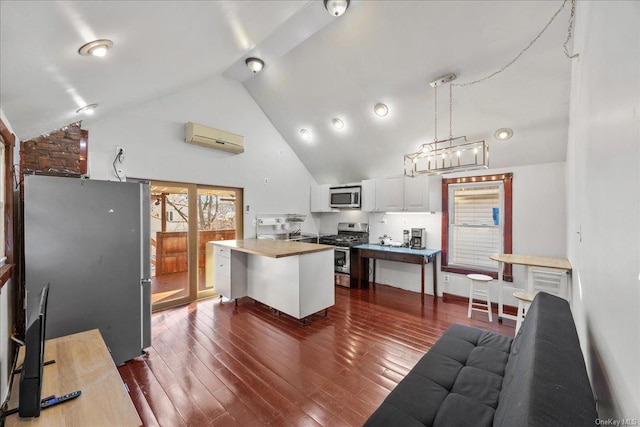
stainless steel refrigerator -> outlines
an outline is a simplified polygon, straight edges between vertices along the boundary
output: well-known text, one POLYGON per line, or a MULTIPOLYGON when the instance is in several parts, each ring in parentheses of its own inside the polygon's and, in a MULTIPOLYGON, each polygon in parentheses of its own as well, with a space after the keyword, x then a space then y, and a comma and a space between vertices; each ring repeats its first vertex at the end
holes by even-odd
POLYGON ((24 227, 25 277, 27 296, 27 319, 37 303, 35 295, 50 282, 46 332, 49 339, 96 328, 100 331, 117 365, 142 354, 143 349, 151 345, 151 317, 149 245, 149 184, 139 182, 114 182, 74 178, 28 175, 24 181, 24 227))

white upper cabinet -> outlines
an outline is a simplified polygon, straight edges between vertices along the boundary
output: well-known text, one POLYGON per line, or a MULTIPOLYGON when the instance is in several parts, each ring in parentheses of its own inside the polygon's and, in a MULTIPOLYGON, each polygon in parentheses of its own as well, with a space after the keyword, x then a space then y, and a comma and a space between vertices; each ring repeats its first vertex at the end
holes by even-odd
POLYGON ((403 176, 397 177, 379 178, 362 181, 362 202, 361 207, 362 211, 375 212, 402 211, 404 204, 404 187, 403 176))
POLYGON ((362 181, 362 210, 370 212, 385 212, 404 211, 425 212, 441 210, 441 176, 418 176, 413 178, 404 176, 390 177, 366 180, 362 181))
POLYGON ((330 207, 330 184, 325 184, 323 185, 317 185, 311 186, 310 197, 310 212, 337 212, 339 211, 330 207))
POLYGON ((361 210, 368 212, 388 212, 401 211, 430 212, 441 211, 441 187, 442 177, 437 175, 412 177, 400 176, 363 180, 361 184, 362 188, 361 197, 362 197, 361 210))
POLYGON ((438 212, 442 211, 442 175, 433 175, 429 177, 429 211, 434 212, 438 212))
POLYGON ((381 180, 382 185, 383 205, 382 211, 400 211, 404 210, 404 200, 405 194, 404 175, 400 176, 383 178, 381 180))
POLYGON ((378 202, 377 185, 377 179, 372 179, 368 180, 363 180, 361 184, 361 211, 373 212, 380 211, 380 207, 377 202, 378 202))
POLYGON ((407 211, 429 211, 430 205, 430 183, 429 176, 419 176, 415 177, 405 177, 404 182, 404 188, 405 192, 404 199, 404 209, 407 211))

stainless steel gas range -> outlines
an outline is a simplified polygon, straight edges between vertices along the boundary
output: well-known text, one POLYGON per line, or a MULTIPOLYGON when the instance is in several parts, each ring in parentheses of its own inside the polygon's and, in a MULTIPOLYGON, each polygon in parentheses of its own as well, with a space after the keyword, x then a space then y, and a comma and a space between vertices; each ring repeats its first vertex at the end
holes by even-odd
POLYGON ((336 284, 340 286, 349 287, 357 286, 357 277, 355 277, 355 271, 352 271, 351 266, 355 264, 356 251, 351 249, 352 247, 369 242, 369 227, 367 223, 338 223, 338 234, 321 236, 318 243, 336 246, 334 253, 335 255, 334 269, 336 274, 336 284))

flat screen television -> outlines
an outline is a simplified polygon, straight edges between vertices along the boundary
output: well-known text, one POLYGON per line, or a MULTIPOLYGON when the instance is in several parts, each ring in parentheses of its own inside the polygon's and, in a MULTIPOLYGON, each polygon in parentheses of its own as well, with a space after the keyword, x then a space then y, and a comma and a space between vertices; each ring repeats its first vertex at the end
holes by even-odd
POLYGON ((25 338, 25 355, 20 378, 18 412, 20 417, 39 417, 41 409, 41 398, 43 375, 46 320, 47 305, 49 290, 49 283, 38 293, 39 300, 39 304, 36 310, 30 314, 27 322, 25 338))

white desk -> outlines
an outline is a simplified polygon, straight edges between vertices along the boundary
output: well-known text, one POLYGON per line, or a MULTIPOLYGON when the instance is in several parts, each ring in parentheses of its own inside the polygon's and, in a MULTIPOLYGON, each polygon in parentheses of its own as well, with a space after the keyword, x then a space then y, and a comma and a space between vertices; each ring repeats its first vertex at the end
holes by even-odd
MULTIPOLYGON (((498 272, 499 292, 498 313, 499 319, 505 318, 517 320, 516 316, 505 314, 503 308, 503 291, 505 288, 503 280, 504 264, 509 264, 524 265, 526 269, 527 283, 527 291, 531 293, 537 290, 541 290, 550 291, 550 289, 535 286, 534 281, 535 267, 540 267, 544 269, 552 269, 558 271, 555 273, 548 273, 540 271, 541 274, 556 275, 561 282, 558 292, 552 292, 568 300, 567 287, 567 273, 570 273, 572 269, 571 265, 566 258, 561 258, 512 254, 493 254, 488 257, 498 262, 498 272)), ((523 289, 511 287, 506 287, 514 292, 523 289)))

